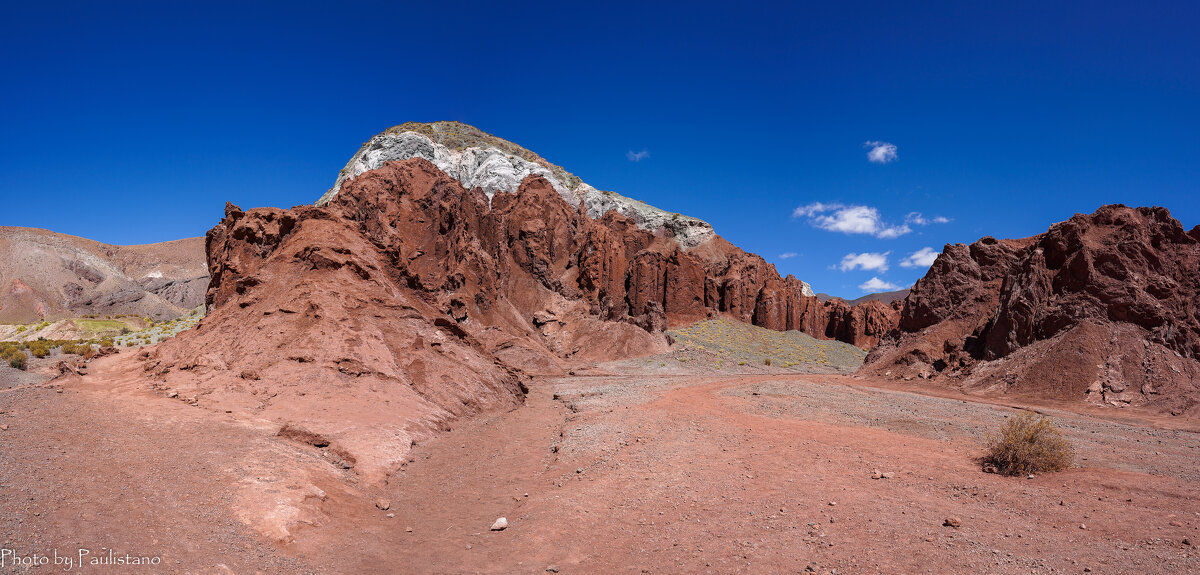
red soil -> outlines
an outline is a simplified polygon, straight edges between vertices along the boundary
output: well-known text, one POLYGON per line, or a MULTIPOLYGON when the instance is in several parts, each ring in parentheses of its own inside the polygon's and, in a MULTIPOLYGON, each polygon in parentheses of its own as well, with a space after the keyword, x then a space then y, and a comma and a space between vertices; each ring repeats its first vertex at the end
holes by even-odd
POLYGON ((668 357, 575 368, 575 377, 534 377, 524 406, 467 420, 415 447, 386 481, 372 485, 310 441, 301 442, 260 418, 199 408, 151 389, 124 356, 94 361, 88 376, 58 380, 63 389, 24 386, 0 393, 0 441, 0 541, 24 554, 84 548, 160 556, 171 573, 540 573, 553 566, 563 573, 633 572, 744 573, 814 571, 846 573, 1192 573, 1200 564, 1192 543, 1200 536, 1200 477, 1196 473, 1197 429, 1179 430, 1130 410, 1104 412, 1105 418, 1041 407, 1057 419, 1079 450, 1078 469, 1026 479, 984 474, 977 463, 983 437, 1013 411, 1006 407, 875 387, 877 382, 790 373, 708 377, 697 360, 684 365, 668 357), (504 532, 487 529, 501 515, 509 520, 504 532), (889 479, 871 479, 874 469, 893 474, 889 479), (958 528, 942 525, 949 516, 962 521, 958 528))

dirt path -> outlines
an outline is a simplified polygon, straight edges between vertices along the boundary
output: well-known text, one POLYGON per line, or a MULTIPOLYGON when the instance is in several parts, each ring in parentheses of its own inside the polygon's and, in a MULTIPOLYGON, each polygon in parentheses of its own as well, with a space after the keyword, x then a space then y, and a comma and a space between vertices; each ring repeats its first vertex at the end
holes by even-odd
MULTIPOLYGON (((811 564, 823 573, 1084 573, 1179 573, 1200 568, 1186 537, 1195 539, 1200 520, 1195 465, 1199 443, 1195 434, 1139 428, 1065 413, 1064 424, 1087 458, 1083 468, 1028 480, 983 474, 975 463, 981 433, 1012 411, 1004 407, 823 381, 823 376, 760 375, 710 378, 670 375, 553 378, 536 382, 525 409, 460 427, 415 451, 411 462, 388 485, 392 519, 374 508, 365 513, 375 523, 356 546, 352 572, 383 572, 398 565, 417 572, 535 573, 554 566, 564 573, 629 572, 799 572, 811 564), (1143 433, 1163 455, 1151 458, 1132 452, 1143 433), (503 532, 488 532, 488 525, 503 515, 511 526, 503 532), (874 468, 895 473, 891 479, 871 480, 874 468), (961 528, 942 526, 948 515, 962 519, 961 528)), ((305 544, 323 548, 336 538, 315 537, 305 544)), ((365 519, 348 515, 330 533, 365 519)))
POLYGON ((755 374, 714 376, 642 370, 625 363, 602 366, 586 376, 536 379, 524 407, 467 421, 411 451, 408 462, 381 487, 366 487, 313 452, 275 437, 270 429, 111 382, 76 382, 63 391, 25 386, 0 393, 0 423, 11 427, 0 433, 0 543, 23 550, 88 546, 155 552, 173 563, 167 573, 541 573, 552 567, 562 573, 778 573, 813 571, 847 573, 1085 573, 1183 573, 1200 571, 1194 542, 1200 539, 1200 439, 1195 433, 1059 411, 1053 413, 1079 447, 1081 468, 1027 480, 983 474, 975 462, 983 436, 1013 411, 1008 407, 870 386, 868 382, 824 375, 755 374), (264 538, 255 520, 282 512, 298 513, 286 538, 264 538), (509 521, 505 531, 488 530, 501 515, 509 521), (949 515, 962 519, 960 528, 942 526, 949 515), (874 469, 894 474, 889 479, 871 479, 874 469), (278 509, 261 505, 282 497, 278 509))

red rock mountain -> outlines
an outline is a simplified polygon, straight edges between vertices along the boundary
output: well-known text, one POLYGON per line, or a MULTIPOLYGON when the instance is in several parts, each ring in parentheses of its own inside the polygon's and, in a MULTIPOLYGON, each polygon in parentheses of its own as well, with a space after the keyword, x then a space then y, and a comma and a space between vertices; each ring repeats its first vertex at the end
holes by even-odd
POLYGON ((893 327, 898 311, 878 302, 853 307, 840 300, 822 305, 799 279, 779 277, 773 266, 715 236, 688 248, 666 228, 650 231, 613 210, 594 220, 583 205, 571 206, 543 176, 528 175, 514 193, 485 194, 481 188, 467 189, 428 160, 416 158, 386 163, 345 181, 327 204, 289 209, 227 207, 225 218, 207 234, 209 314, 200 326, 154 348, 144 360, 157 385, 214 409, 241 412, 288 424, 287 435, 322 446, 336 458, 375 478, 387 473, 412 443, 465 414, 521 402, 523 373, 560 371, 571 362, 638 356, 667 350, 664 328, 721 314, 773 329, 796 329, 865 346, 893 327))
POLYGON ((1024 394, 1047 398, 1088 401, 1110 405, 1141 405, 1169 413, 1200 412, 1200 266, 1200 226, 1188 231, 1163 208, 1132 208, 1111 204, 1090 215, 1079 215, 1051 227, 1045 234, 1019 240, 982 239, 970 245, 947 245, 926 276, 916 283, 905 302, 898 329, 873 349, 860 373, 909 378, 930 378, 972 390, 1024 394))

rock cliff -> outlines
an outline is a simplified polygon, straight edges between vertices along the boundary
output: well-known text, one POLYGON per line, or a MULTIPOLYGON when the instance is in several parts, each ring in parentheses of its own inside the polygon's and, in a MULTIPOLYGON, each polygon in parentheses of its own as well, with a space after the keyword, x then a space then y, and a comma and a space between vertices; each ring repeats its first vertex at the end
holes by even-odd
POLYGON ((1142 405, 1177 413, 1197 410, 1200 390, 1200 226, 1188 231, 1163 208, 1133 208, 1111 205, 1052 226, 1046 233, 1019 241, 984 238, 971 245, 949 245, 907 297, 897 331, 885 338, 869 356, 861 372, 895 377, 943 379, 965 388, 1064 399, 1083 399, 1108 405, 1142 405))
POLYGON ((743 252, 715 235, 699 243, 679 240, 671 226, 647 230, 645 222, 612 209, 595 218, 585 202, 571 204, 545 174, 528 174, 512 192, 468 188, 429 159, 413 158, 388 162, 340 182, 337 193, 318 206, 242 210, 233 205, 205 239, 211 278, 206 296, 210 313, 198 327, 156 347, 145 356, 145 369, 159 386, 215 409, 249 413, 285 424, 295 437, 317 437, 330 456, 372 478, 384 477, 413 443, 461 416, 522 402, 522 379, 532 373, 560 373, 575 362, 633 357, 667 350, 666 327, 721 315, 779 330, 793 329, 867 346, 894 325, 895 311, 880 303, 852 308, 843 302, 821 304, 803 281, 779 275, 763 258, 743 252))

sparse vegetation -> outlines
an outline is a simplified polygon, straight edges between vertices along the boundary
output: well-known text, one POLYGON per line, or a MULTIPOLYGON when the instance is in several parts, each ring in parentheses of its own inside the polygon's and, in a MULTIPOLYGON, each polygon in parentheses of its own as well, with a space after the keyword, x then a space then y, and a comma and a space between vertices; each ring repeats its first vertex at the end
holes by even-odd
POLYGON ((22 370, 26 369, 27 357, 18 344, 14 344, 11 342, 0 343, 0 360, 6 361, 11 367, 22 370))
POLYGON ((148 318, 138 318, 147 322, 147 328, 134 331, 130 330, 123 330, 117 335, 111 338, 110 345, 112 344, 128 347, 152 345, 173 337, 182 331, 196 327, 199 322, 204 316, 204 307, 200 306, 192 311, 189 315, 171 320, 154 323, 148 318))
POLYGON ((779 332, 724 319, 715 319, 668 331, 669 335, 674 338, 679 348, 705 350, 740 366, 754 365, 779 366, 786 368, 813 366, 831 367, 847 370, 858 367, 866 355, 865 351, 843 342, 820 340, 798 331, 779 332))
POLYGON ((1049 417, 1027 411, 1007 420, 998 434, 989 438, 988 451, 982 462, 998 473, 1009 475, 1021 475, 1033 473, 1057 471, 1068 468, 1074 460, 1074 449, 1069 440, 1064 437, 1049 417))

